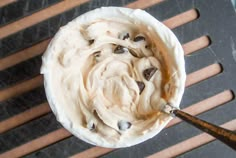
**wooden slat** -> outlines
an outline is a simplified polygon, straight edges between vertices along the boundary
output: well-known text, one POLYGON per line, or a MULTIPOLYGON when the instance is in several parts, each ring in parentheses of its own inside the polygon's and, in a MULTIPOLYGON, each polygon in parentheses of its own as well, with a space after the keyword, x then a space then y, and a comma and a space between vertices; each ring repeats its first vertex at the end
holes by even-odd
MULTIPOLYGON (((45 50, 48 44, 51 39, 48 39, 33 46, 29 48, 27 48, 14 54, 9 56, 2 59, 0 59, 0 71, 12 66, 21 62, 29 59, 43 53, 45 50)), ((185 52, 185 54, 189 54, 197 50, 204 48, 204 46, 207 47, 210 43, 209 38, 206 37, 208 36, 203 36, 199 38, 189 42, 183 45, 183 48, 185 52)), ((191 16, 191 14, 193 14, 194 13, 190 10, 181 14, 187 15, 187 19, 184 17, 180 17, 184 20, 180 21, 179 21, 179 17, 178 15, 171 18, 166 22, 167 28, 169 24, 170 26, 175 25, 176 27, 181 25, 187 22, 189 22, 193 20, 195 20, 195 18, 188 18, 190 17, 194 17, 193 15, 191 16), (176 21, 177 21, 179 22, 175 22, 176 21), (176 23, 178 24, 173 24, 176 23)), ((140 3, 135 3, 136 5, 140 3)), ((130 6, 132 4, 131 2, 130 6)))
POLYGON ((16 96, 31 90, 36 88, 42 85, 43 81, 43 76, 41 75, 38 76, 29 80, 23 82, 11 87, 5 89, 0 91, 0 101, 2 101, 10 98, 14 96, 16 96))
POLYGON ((46 40, 45 40, 31 47, 25 49, 16 53, 6 57, 2 59, 0 59, 0 71, 4 70, 5 69, 15 65, 23 61, 27 60, 43 53, 46 49, 50 41, 50 39, 46 40))
POLYGON ((0 39, 4 38, 19 31, 34 25, 45 20, 64 12, 77 6, 81 4, 90 1, 88 0, 65 0, 63 1, 58 3, 42 10, 23 18, 17 21, 11 23, 7 25, 0 28, 0 39))
POLYGON ((87 150, 84 150, 87 152, 82 152, 72 156, 69 158, 93 158, 101 156, 110 152, 114 150, 115 149, 108 148, 98 147, 94 147, 87 150))
POLYGON ((216 63, 214 64, 213 64, 203 68, 192 73, 188 74, 187 79, 185 85, 187 87, 192 85, 198 82, 205 80, 218 74, 222 71, 222 69, 220 65, 221 64, 216 63))
POLYGON ((63 128, 61 129, 60 129, 38 138, 29 142, 18 147, 1 154, 0 153, 0 158, 12 158, 21 157, 30 153, 36 150, 40 149, 58 141, 67 138, 71 136, 71 135, 68 131, 63 128))
MULTIPOLYGON (((150 158, 170 158, 175 157, 188 151, 192 150, 196 148, 212 141, 216 139, 215 138, 205 133, 203 133, 188 139, 175 145, 174 145, 163 150, 150 156, 147 157, 150 158)), ((222 127, 226 128, 230 130, 236 130, 236 119, 233 120, 228 122, 222 125, 222 127)))
MULTIPOLYGON (((67 0, 58 3, 43 10, 37 12, 29 16, 23 18, 8 25, 4 26, 0 28, 0 39, 1 39, 31 26, 56 15, 57 15, 81 4, 90 1, 88 0, 79 0, 73 1, 75 0, 67 0)), ((183 13, 164 21, 163 23, 169 27, 171 29, 198 18, 198 14, 196 10, 194 9, 193 9, 183 13)), ((141 3, 144 3, 148 6, 152 4, 153 3, 157 3, 162 0, 157 1, 157 0, 150 1, 152 2, 145 3, 144 0, 142 0, 135 4, 130 4, 130 7, 133 7, 141 5, 141 3)))
MULTIPOLYGON (((229 90, 226 90, 211 97, 201 101, 197 103, 187 107, 187 108, 182 109, 183 111, 195 116, 207 111, 208 111, 219 106, 231 101, 234 97, 233 93, 229 90)), ((182 120, 178 118, 174 118, 174 119, 170 121, 166 127, 167 128, 177 124, 178 122, 179 124, 182 120)))
POLYGON ((11 3, 18 1, 16 0, 0 0, 0 7, 2 7, 10 4, 11 3))
POLYGON ((0 134, 18 126, 34 119, 41 116, 46 114, 50 112, 51 110, 48 104, 49 103, 44 103, 37 106, 23 112, 10 118, 5 120, 1 122, 0 123, 0 134))
POLYGON ((126 7, 134 9, 142 9, 152 6, 152 5, 157 4, 165 0, 138 0, 125 6, 126 7))
POLYGON ((194 40, 184 44, 183 46, 182 44, 183 50, 184 48, 185 55, 187 55, 191 53, 199 50, 205 48, 210 45, 211 41, 210 43, 210 38, 207 36, 202 36, 194 40))
POLYGON ((171 29, 173 29, 181 25, 185 24, 198 18, 198 11, 197 13, 196 9, 192 9, 187 11, 177 15, 162 22, 165 24, 165 25, 171 29))

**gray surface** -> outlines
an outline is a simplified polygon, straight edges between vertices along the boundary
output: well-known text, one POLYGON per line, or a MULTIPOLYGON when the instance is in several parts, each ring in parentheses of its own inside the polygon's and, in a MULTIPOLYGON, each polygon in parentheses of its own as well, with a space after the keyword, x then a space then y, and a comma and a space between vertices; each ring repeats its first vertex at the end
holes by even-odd
POLYGON ((236 0, 231 0, 233 6, 234 6, 236 12, 236 0))
POLYGON ((35 1, 29 0, 18 0, 18 2, 16 3, 12 3, 2 8, 0 8, 0 26, 2 26, 14 21, 31 14, 35 12, 50 6, 51 5, 61 1, 63 0, 39 0, 35 1))
POLYGON ((236 156, 236 152, 233 152, 232 149, 226 146, 222 143, 220 141, 216 140, 217 141, 214 141, 198 148, 190 151, 184 154, 177 157, 178 158, 235 158, 236 156))

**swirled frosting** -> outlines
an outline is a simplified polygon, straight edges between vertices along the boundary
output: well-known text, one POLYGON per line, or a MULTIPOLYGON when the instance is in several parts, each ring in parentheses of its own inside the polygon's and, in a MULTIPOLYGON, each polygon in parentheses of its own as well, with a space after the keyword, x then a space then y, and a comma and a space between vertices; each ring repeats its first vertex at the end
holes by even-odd
POLYGON ((61 28, 49 45, 47 50, 43 57, 43 64, 40 72, 44 74, 46 94, 50 105, 57 118, 63 125, 67 129, 80 138, 90 143, 101 146, 108 147, 123 147, 133 145, 139 143, 152 137, 156 134, 168 123, 171 118, 168 114, 162 112, 162 108, 166 103, 170 103, 177 108, 182 96, 185 78, 183 51, 175 36, 163 25, 147 13, 145 11, 114 7, 107 7, 91 11, 77 18, 65 26, 61 28))

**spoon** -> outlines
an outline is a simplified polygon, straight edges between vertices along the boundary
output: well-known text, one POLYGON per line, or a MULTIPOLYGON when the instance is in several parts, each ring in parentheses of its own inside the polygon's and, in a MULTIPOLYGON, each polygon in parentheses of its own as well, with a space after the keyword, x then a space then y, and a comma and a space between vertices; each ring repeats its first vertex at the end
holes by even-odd
POLYGON ((236 150, 236 133, 227 129, 220 127, 205 121, 198 118, 189 114, 167 104, 164 108, 163 110, 164 112, 173 116, 175 116, 190 124, 203 131, 209 134, 227 145, 233 149, 236 150))

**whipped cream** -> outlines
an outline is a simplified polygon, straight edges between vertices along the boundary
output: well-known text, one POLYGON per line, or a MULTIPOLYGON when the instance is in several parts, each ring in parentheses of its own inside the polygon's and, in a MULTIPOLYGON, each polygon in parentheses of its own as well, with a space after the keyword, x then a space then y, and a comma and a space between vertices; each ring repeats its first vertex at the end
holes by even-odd
POLYGON ((184 64, 183 51, 181 46, 172 32, 161 23, 144 11, 138 9, 134 10, 126 8, 112 7, 103 7, 84 14, 75 19, 60 29, 50 43, 45 53, 42 58, 43 62, 40 73, 44 74, 44 82, 48 101, 59 122, 68 130, 81 139, 89 143, 100 146, 113 148, 130 146, 144 141, 156 135, 172 118, 161 109, 169 102, 178 109, 184 89, 185 77, 186 79, 184 64))

